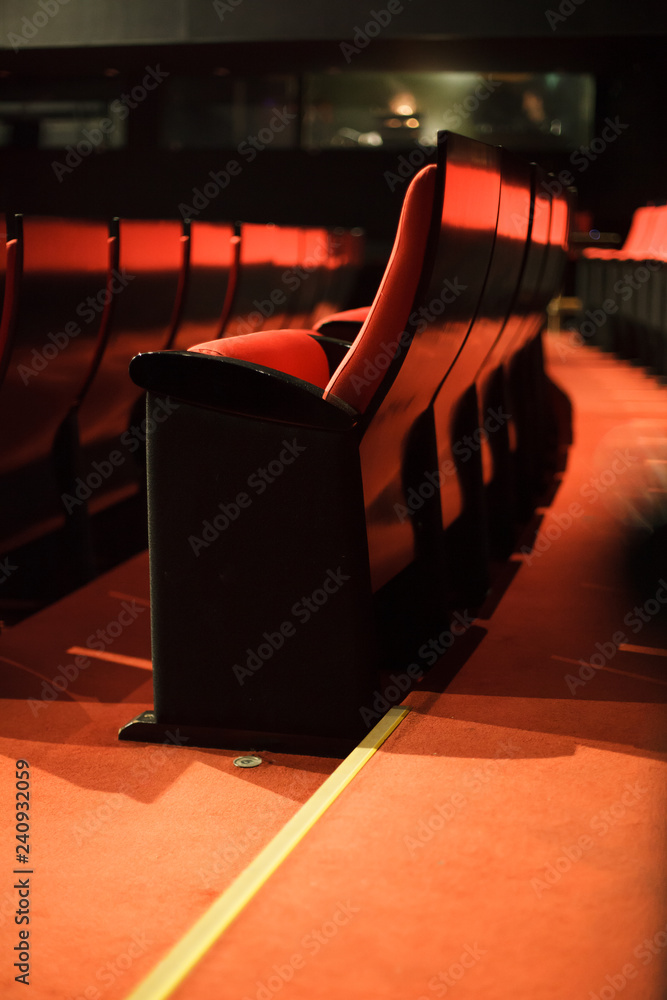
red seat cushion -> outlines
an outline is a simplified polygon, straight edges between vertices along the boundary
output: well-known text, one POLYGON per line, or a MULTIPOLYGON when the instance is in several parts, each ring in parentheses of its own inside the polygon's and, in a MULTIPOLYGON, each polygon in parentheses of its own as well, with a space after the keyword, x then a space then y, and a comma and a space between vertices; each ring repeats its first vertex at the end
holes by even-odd
POLYGON ((197 345, 189 350, 247 361, 292 375, 325 389, 325 397, 330 394, 342 399, 359 412, 364 412, 384 376, 384 367, 372 364, 379 354, 389 349, 398 350, 400 336, 407 326, 423 265, 425 250, 432 217, 436 175, 436 167, 431 165, 424 168, 412 181, 407 191, 390 260, 372 306, 359 311, 367 313, 364 324, 350 349, 330 380, 326 352, 306 330, 271 330, 220 339, 197 345))
POLYGON ((189 348, 193 352, 237 359, 280 371, 306 381, 324 389, 329 381, 329 366, 325 350, 307 331, 294 329, 263 331, 209 341, 189 348))

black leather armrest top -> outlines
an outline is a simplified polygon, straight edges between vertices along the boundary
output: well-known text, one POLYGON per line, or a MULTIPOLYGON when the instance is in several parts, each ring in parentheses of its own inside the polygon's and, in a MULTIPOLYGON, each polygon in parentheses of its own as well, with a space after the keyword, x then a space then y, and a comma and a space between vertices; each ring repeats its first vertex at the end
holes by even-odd
POLYGON ((147 390, 164 394, 195 405, 259 419, 302 425, 335 431, 351 428, 358 419, 358 413, 340 399, 330 396, 324 401, 322 389, 302 380, 275 370, 235 359, 182 351, 163 351, 138 354, 130 362, 130 375, 135 384, 147 390))
POLYGON ((329 365, 329 369, 330 377, 334 373, 350 348, 351 342, 334 338, 334 337, 317 333, 312 333, 311 336, 320 343, 326 354, 329 365))
POLYGON ((350 344, 354 340, 361 329, 363 322, 356 320, 349 320, 333 319, 330 321, 323 321, 318 325, 317 330, 318 334, 328 339, 336 339, 340 342, 347 342, 350 344))

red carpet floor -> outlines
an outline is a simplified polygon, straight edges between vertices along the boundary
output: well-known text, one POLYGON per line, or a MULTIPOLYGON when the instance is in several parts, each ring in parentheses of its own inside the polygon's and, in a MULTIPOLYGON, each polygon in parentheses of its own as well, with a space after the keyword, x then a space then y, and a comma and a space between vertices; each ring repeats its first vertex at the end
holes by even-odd
MULTIPOLYGON (((492 1000, 664 1000, 667 977, 666 833, 667 633, 661 582, 667 563, 647 542, 649 526, 667 521, 667 390, 639 371, 589 349, 574 348, 565 336, 549 338, 551 375, 574 402, 575 441, 560 488, 544 513, 535 545, 514 557, 515 578, 452 649, 465 663, 450 683, 446 657, 405 701, 413 710, 174 995, 180 1000, 339 1000, 420 1000, 446 996, 492 1000)), ((14 761, 29 760, 32 786, 31 987, 32 1000, 115 1000, 126 996, 335 767, 338 762, 273 756, 253 771, 239 771, 227 752, 117 744, 116 728, 152 702, 147 665, 93 659, 58 699, 37 709, 43 677, 53 678, 92 634, 117 620, 123 601, 147 599, 146 563, 143 557, 2 635, 3 674, 12 684, 0 706, 3 888, 0 892, 0 980, 3 998, 25 995, 12 970, 17 890, 13 888, 14 761)), ((140 612, 104 652, 143 660, 149 657, 147 612, 140 612)))
POLYGON ((0 978, 3 996, 23 996, 25 985, 15 982, 12 953, 21 928, 13 923, 19 896, 12 877, 13 868, 31 869, 30 945, 32 952, 29 995, 35 1000, 120 999, 243 869, 337 765, 338 761, 265 755, 262 767, 243 771, 232 765, 237 753, 118 743, 118 728, 152 703, 149 631, 147 557, 143 556, 3 634, 0 652, 6 697, 0 703, 0 800, 2 811, 0 857, 5 860, 0 898, 0 978), (30 866, 16 865, 13 823, 15 761, 21 757, 30 763, 30 866), (86 646, 99 629, 110 639, 124 606, 137 615, 111 643, 97 636, 98 653, 146 660, 144 667, 92 657, 75 678, 76 656, 67 649, 86 646), (41 700, 53 681, 69 673, 74 679, 55 701, 41 700))

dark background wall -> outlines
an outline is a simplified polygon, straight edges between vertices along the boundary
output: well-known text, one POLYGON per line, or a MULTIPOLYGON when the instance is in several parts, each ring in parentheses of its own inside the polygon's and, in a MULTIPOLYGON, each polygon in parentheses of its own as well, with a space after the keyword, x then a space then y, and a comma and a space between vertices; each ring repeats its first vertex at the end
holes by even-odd
MULTIPOLYGON (((336 40, 352 36, 354 26, 366 22, 371 11, 387 8, 387 0, 379 0, 375 4, 366 0, 292 0, 288 3, 274 0, 227 0, 226 4, 205 0, 55 0, 59 8, 30 44, 40 47, 86 45, 303 40, 336 40)), ((667 12, 661 0, 640 0, 636 3, 615 3, 608 0, 580 0, 565 5, 563 19, 553 28, 546 11, 558 10, 563 1, 522 0, 500 3, 495 0, 467 0, 463 3, 433 2, 426 0, 401 0, 402 10, 397 12, 383 34, 388 38, 550 37, 555 31, 567 37, 644 34, 663 31, 667 26, 667 12)), ((9 32, 19 30, 23 16, 31 17, 40 8, 37 0, 3 0, 0 16, 0 38, 4 41, 9 32)))
MULTIPOLYGON (((353 70, 464 70, 482 73, 548 71, 591 72, 598 83, 594 135, 599 135, 609 117, 628 126, 600 158, 574 173, 581 206, 591 210, 597 228, 624 231, 636 204, 667 199, 664 70, 667 7, 661 3, 611 5, 605 0, 561 1, 571 13, 552 27, 545 16, 545 5, 529 0, 500 5, 490 0, 468 0, 460 4, 428 4, 423 0, 405 0, 404 9, 353 61, 353 70)), ((355 26, 366 23, 372 5, 346 0, 328 5, 305 1, 243 0, 219 16, 210 2, 133 3, 69 0, 23 45, 11 47, 40 7, 26 0, 5 0, 0 17, 0 100, 45 99, 64 94, 104 94, 111 100, 141 81, 147 66, 159 66, 174 77, 208 77, 221 66, 231 75, 347 70, 339 42, 353 39, 355 26)), ((1 209, 26 213, 179 217, 178 206, 235 154, 234 149, 168 150, 159 143, 160 104, 165 92, 159 88, 127 117, 128 141, 125 148, 90 156, 59 182, 52 169, 56 151, 27 148, 0 149, 1 209)), ((364 226, 373 236, 389 237, 395 227, 404 188, 389 189, 382 174, 396 168, 399 151, 371 149, 266 149, 202 212, 200 218, 364 226)), ((521 150, 551 170, 571 169, 568 153, 521 150)))

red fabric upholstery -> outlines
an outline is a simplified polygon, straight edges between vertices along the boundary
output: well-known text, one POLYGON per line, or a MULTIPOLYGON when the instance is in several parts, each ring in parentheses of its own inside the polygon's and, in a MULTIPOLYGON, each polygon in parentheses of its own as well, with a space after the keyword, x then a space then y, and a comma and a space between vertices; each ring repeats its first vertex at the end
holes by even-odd
POLYGON ((422 170, 412 181, 407 191, 390 260, 372 306, 337 314, 328 318, 364 321, 364 325, 343 361, 330 380, 326 353, 308 331, 293 329, 262 331, 210 341, 191 347, 190 351, 228 357, 250 362, 280 371, 312 383, 343 400, 360 412, 364 412, 385 372, 376 365, 377 377, 368 379, 368 363, 381 353, 386 353, 386 342, 397 344, 398 338, 406 328, 421 272, 431 220, 435 189, 436 167, 431 165, 422 170))
POLYGON ((327 315, 320 320, 315 325, 315 330, 320 330, 323 325, 334 322, 351 322, 364 323, 371 308, 370 306, 364 306, 327 315))
POLYGON ((274 369, 314 384, 324 389, 329 381, 329 366, 326 354, 321 345, 307 331, 289 329, 264 331, 209 341, 189 348, 193 352, 237 359, 274 369))
POLYGON ((436 165, 429 165, 414 177, 407 191, 391 256, 381 283, 364 325, 327 386, 325 396, 331 394, 341 399, 360 412, 364 412, 384 375, 380 366, 373 366, 373 359, 386 352, 386 343, 398 346, 397 341, 408 322, 422 268, 432 214, 436 175, 436 165), (370 370, 376 372, 375 377, 368 377, 370 360, 370 370))
POLYGON ((643 254, 650 242, 654 219, 655 208, 651 206, 644 206, 635 210, 629 230, 622 248, 618 249, 607 249, 592 247, 584 249, 583 256, 593 259, 623 259, 624 257, 632 259, 634 255, 638 255, 633 259, 642 259, 643 254))

